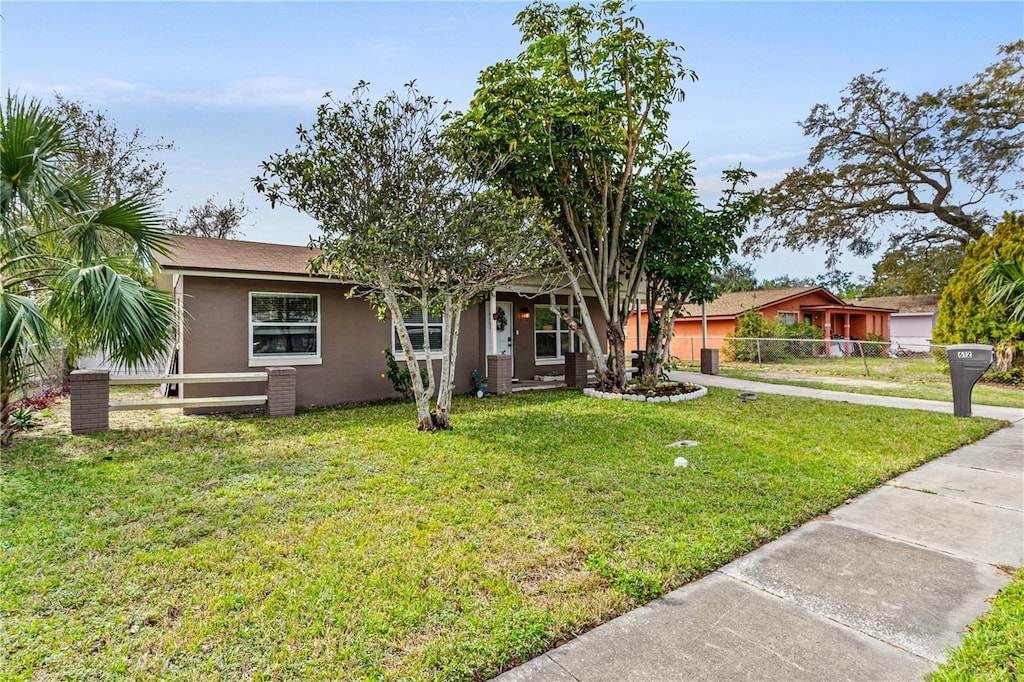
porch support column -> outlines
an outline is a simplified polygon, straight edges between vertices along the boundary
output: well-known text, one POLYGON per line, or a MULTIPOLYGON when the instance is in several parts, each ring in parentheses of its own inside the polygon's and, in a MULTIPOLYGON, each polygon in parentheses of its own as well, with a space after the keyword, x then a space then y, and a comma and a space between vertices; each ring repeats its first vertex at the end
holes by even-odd
MULTIPOLYGON (((489 301, 489 316, 488 320, 490 335, 490 347, 488 350, 488 355, 497 355, 497 323, 496 316, 497 310, 496 291, 492 290, 489 301)), ((512 320, 508 320, 506 324, 512 324, 512 320)))

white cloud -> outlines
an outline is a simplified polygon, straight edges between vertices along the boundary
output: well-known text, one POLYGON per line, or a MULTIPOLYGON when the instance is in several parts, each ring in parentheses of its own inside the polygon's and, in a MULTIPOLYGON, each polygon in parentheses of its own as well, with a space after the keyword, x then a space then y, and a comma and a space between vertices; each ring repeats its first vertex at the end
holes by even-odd
POLYGON ((272 76, 237 80, 228 83, 220 89, 185 93, 161 93, 162 97, 170 103, 177 102, 186 102, 202 106, 234 108, 315 108, 320 102, 327 89, 315 87, 310 82, 293 78, 272 76))
POLYGON ((327 88, 321 88, 308 81, 284 77, 268 76, 231 81, 217 88, 182 91, 160 89, 147 85, 106 78, 97 78, 74 85, 58 84, 45 85, 23 81, 17 85, 19 92, 47 99, 55 92, 70 98, 83 100, 93 106, 105 106, 123 103, 137 105, 151 103, 232 109, 252 109, 295 108, 307 110, 314 108, 320 103, 327 88))
POLYGON ((740 152, 733 152, 714 155, 700 161, 700 166, 733 166, 741 163, 748 167, 776 163, 789 160, 802 160, 806 154, 806 150, 783 150, 767 154, 755 154, 740 152))

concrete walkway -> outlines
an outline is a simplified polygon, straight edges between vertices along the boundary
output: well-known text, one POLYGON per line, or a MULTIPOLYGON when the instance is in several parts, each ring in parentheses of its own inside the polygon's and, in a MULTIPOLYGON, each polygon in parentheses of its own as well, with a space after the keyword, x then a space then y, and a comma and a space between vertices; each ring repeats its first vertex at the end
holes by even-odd
MULTIPOLYGON (((958 643, 966 627, 990 607, 987 600, 1009 581, 1013 570, 1024 564, 1024 410, 974 407, 974 415, 1012 420, 1012 426, 909 472, 731 563, 708 576, 614 620, 497 678, 503 682, 636 680, 919 680, 945 658, 945 649, 958 643)), ((770 392, 898 407, 952 412, 951 404, 826 391, 686 374, 678 378, 706 385, 766 393, 770 392)))

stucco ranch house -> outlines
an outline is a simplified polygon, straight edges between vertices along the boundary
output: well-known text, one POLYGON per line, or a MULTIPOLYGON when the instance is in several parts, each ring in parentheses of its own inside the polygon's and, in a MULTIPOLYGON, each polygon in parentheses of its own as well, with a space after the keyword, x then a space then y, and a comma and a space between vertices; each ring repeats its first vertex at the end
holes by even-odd
POLYGON ((938 313, 939 294, 878 297, 865 297, 846 302, 858 306, 866 306, 893 309, 895 311, 890 316, 890 332, 889 339, 893 345, 893 351, 908 351, 916 353, 925 353, 929 351, 933 331, 938 313))
MULTIPOLYGON (((396 396, 390 381, 382 376, 386 369, 383 348, 391 347, 399 361, 405 360, 390 320, 380 321, 367 301, 346 296, 352 286, 341 281, 308 274, 308 259, 316 253, 306 247, 179 236, 169 254, 157 256, 157 287, 174 293, 179 329, 173 360, 175 371, 183 374, 241 372, 272 366, 296 367, 296 405, 306 406, 368 401, 396 396)), ((462 315, 456 371, 456 391, 472 391, 471 371, 486 375, 488 350, 495 349, 497 355, 511 356, 513 381, 564 370, 566 355, 579 345, 548 305, 549 295, 538 295, 538 287, 522 282, 471 308, 462 315), (497 333, 492 347, 491 328, 497 333)), ((441 342, 440 319, 407 318, 415 342, 441 342)), ((228 384, 182 384, 182 398, 237 395, 238 387, 228 384)), ((556 304, 571 307, 569 292, 556 292, 556 304)), ((605 332, 596 307, 590 306, 601 338, 605 332)))
MULTIPOLYGON (((855 305, 842 300, 819 285, 788 288, 727 293, 706 304, 707 334, 707 348, 722 348, 727 336, 734 335, 737 323, 742 316, 750 312, 759 313, 770 319, 789 324, 809 323, 823 330, 825 339, 853 339, 866 340, 869 333, 882 338, 890 338, 890 315, 896 311, 888 308, 865 305, 861 302, 855 305)), ((685 360, 698 361, 702 338, 702 314, 700 305, 690 305, 675 324, 672 355, 685 360)), ((641 339, 646 338, 646 312, 641 310, 639 326, 635 315, 631 318, 629 330, 639 330, 641 339)))

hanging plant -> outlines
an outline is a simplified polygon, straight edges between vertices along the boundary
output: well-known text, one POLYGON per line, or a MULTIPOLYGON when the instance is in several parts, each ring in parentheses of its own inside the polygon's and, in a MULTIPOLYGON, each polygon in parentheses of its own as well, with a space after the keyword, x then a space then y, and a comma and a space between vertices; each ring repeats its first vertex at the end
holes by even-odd
POLYGON ((498 308, 496 312, 492 316, 496 323, 496 327, 498 331, 504 331, 507 326, 507 317, 504 308, 498 308))

